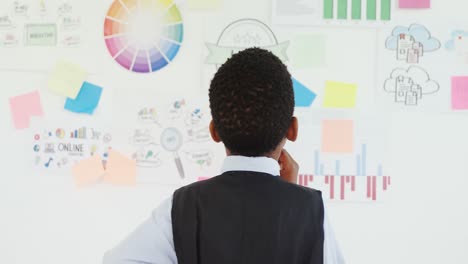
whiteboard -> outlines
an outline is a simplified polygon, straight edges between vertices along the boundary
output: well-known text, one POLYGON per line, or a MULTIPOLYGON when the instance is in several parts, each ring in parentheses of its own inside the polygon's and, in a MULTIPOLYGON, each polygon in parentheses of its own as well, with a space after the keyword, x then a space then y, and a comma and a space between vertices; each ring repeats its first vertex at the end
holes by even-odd
MULTIPOLYGON (((392 0, 392 20, 373 23, 353 23, 321 20, 322 1, 310 1, 315 11, 293 21, 273 15, 279 1, 224 1, 216 8, 192 9, 190 0, 177 2, 183 18, 184 32, 183 44, 171 65, 149 74, 139 74, 124 69, 109 55, 103 35, 103 27, 107 11, 113 1, 71 1, 44 1, 47 11, 41 11, 40 1, 19 1, 19 6, 26 5, 30 7, 28 16, 15 20, 18 26, 15 30, 0 29, 0 37, 5 40, 4 32, 13 32, 19 44, 0 48, 0 78, 2 82, 0 115, 4 123, 0 129, 2 176, 0 187, 0 206, 3 210, 0 222, 0 258, 8 263, 100 263, 103 253, 112 247, 148 216, 155 207, 181 185, 197 180, 198 176, 215 175, 224 155, 222 145, 206 142, 185 152, 199 154, 197 150, 209 150, 213 159, 210 167, 197 167, 186 154, 181 155, 186 171, 193 172, 191 177, 181 181, 171 155, 162 151, 165 166, 154 168, 138 168, 137 186, 129 187, 97 183, 85 188, 75 188, 69 167, 52 171, 34 166, 34 134, 61 127, 73 129, 84 126, 93 127, 112 134, 112 146, 130 157, 137 150, 131 139, 138 129, 150 128, 157 139, 164 128, 140 122, 138 112, 144 108, 160 106, 164 113, 175 101, 185 98, 189 115, 196 108, 205 109, 205 118, 209 118, 207 95, 210 80, 217 68, 216 63, 207 63, 210 52, 206 45, 227 46, 229 39, 220 42, 223 32, 230 24, 248 19, 257 21, 274 34, 276 47, 288 42, 286 63, 293 77, 318 95, 311 107, 295 109, 300 122, 300 137, 297 143, 287 145, 301 165, 302 180, 316 172, 314 153, 322 148, 323 120, 352 120, 354 124, 353 153, 336 155, 326 154, 320 156, 326 174, 334 174, 339 159, 342 173, 353 175, 356 155, 362 153, 362 144, 367 143, 369 174, 378 174, 378 165, 382 163, 385 176, 391 175, 391 184, 384 193, 379 178, 377 200, 366 197, 365 192, 353 194, 346 188, 346 199, 341 200, 339 187, 330 200, 330 184, 325 184, 321 174, 308 184, 323 189, 329 216, 348 263, 464 263, 468 261, 468 254, 465 249, 468 242, 466 191, 468 164, 464 159, 468 156, 466 112, 451 110, 451 76, 468 76, 468 65, 458 50, 445 47, 455 30, 468 30, 465 11, 468 5, 455 0, 433 1, 431 9, 415 10, 400 10, 392 0), (104 91, 100 104, 93 116, 74 114, 62 109, 65 99, 48 91, 46 82, 57 59, 64 59, 82 65, 89 73, 87 81, 103 86, 104 91), (436 93, 424 95, 416 107, 395 101, 394 95, 385 90, 385 84, 395 70, 408 71, 411 66, 422 68, 440 86, 436 93), (397 26, 409 27, 413 24, 423 25, 441 44, 438 50, 424 53, 417 64, 396 59, 396 51, 385 46, 397 26), (66 2, 73 6, 73 18, 79 18, 79 26, 62 35, 59 29, 57 46, 52 47, 24 46, 24 23, 64 23, 52 14, 66 2), (14 130, 11 119, 8 98, 34 90, 40 90, 45 116, 31 119, 30 129, 14 130), (323 107, 327 80, 357 85, 356 107, 352 109, 328 109, 323 107), (325 42, 325 58, 311 67, 296 67, 300 62, 294 60, 295 38, 310 35, 325 42)), ((0 16, 13 16, 12 1, 1 1, 0 16)), ((355 187, 365 190, 365 179, 355 187)), ((180 125, 184 130, 186 125, 184 116, 180 125)), ((338 187, 340 180, 337 176, 335 182, 338 187)))

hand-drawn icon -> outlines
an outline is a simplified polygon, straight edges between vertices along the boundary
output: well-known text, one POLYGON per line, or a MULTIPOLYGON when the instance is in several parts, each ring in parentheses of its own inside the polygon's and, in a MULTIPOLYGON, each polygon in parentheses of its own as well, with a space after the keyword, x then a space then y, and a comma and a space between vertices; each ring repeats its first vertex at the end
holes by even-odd
POLYGON ((12 20, 10 16, 6 15, 2 15, 4 16, 0 16, 0 29, 4 30, 11 29, 12 29, 16 27, 12 20))
POLYGON ((211 136, 209 132, 209 128, 206 126, 198 128, 192 127, 188 129, 187 128, 187 133, 189 141, 193 141, 199 143, 205 142, 209 142, 211 140, 211 136))
POLYGON ((38 134, 37 133, 34 137, 35 140, 40 140, 40 135, 38 134))
POLYGON ((40 0, 39 5, 39 13, 41 17, 42 17, 46 16, 48 12, 46 4, 44 0, 40 0))
POLYGON ((64 35, 60 42, 61 46, 67 48, 71 48, 80 46, 81 42, 81 37, 78 35, 64 35))
POLYGON ((142 167, 159 167, 162 163, 161 159, 160 158, 160 154, 161 150, 159 145, 152 143, 142 147, 138 150, 136 152, 133 157, 136 160, 137 166, 142 167))
POLYGON ((440 41, 432 36, 428 29, 422 25, 417 24, 413 24, 409 27, 399 26, 395 27, 392 32, 392 36, 388 37, 386 41, 386 48, 390 50, 396 51, 396 56, 397 60, 401 61, 405 61, 408 63, 419 63, 420 58, 427 52, 433 52, 440 49, 441 45, 440 41))
POLYGON ((57 165, 60 169, 61 168, 67 165, 69 162, 68 158, 64 157, 63 158, 62 157, 58 163, 57 161, 57 165))
POLYGON ((152 135, 151 134, 151 130, 149 129, 136 129, 133 136, 132 135, 131 142, 135 145, 146 145, 151 143, 154 142, 154 139, 152 135))
POLYGON ((161 135, 161 144, 162 146, 166 151, 171 152, 174 154, 174 158, 179 174, 181 178, 185 178, 185 174, 183 166, 179 155, 178 152, 181 147, 183 143, 183 138, 182 134, 178 129, 173 127, 169 127, 164 130, 161 135))
POLYGON ((41 145, 37 144, 36 145, 35 144, 33 148, 34 152, 39 152, 40 150, 40 146, 41 145))
POLYGON ((81 17, 75 16, 65 16, 61 18, 61 29, 65 31, 75 30, 79 28, 81 25, 81 17))
POLYGON ((44 153, 55 153, 55 145, 52 143, 45 143, 45 146, 44 153))
POLYGON ((58 7, 57 12, 59 16, 61 16, 72 13, 73 11, 73 6, 68 2, 62 2, 58 7))
POLYGON ((180 118, 182 116, 184 107, 186 106, 186 102, 185 99, 182 99, 174 101, 174 103, 170 105, 169 110, 169 116, 172 120, 180 118))
POLYGON ((106 143, 106 144, 111 142, 112 141, 112 137, 111 134, 107 133, 108 134, 105 134, 103 138, 103 142, 106 143))
POLYGON ((159 125, 159 114, 156 108, 154 107, 144 107, 139 111, 137 115, 139 120, 144 122, 155 123, 159 125))
POLYGON ((213 158, 213 154, 210 150, 204 149, 202 150, 191 151, 186 153, 190 160, 192 161, 201 167, 207 167, 211 166, 213 158))
POLYGON ((63 139, 65 136, 65 130, 60 128, 59 127, 56 131, 56 137, 60 139, 63 139))
POLYGON ((91 139, 94 140, 100 140, 100 139, 102 132, 99 131, 93 128, 89 129, 91 130, 91 139))
POLYGON ((240 19, 228 25, 222 32, 216 44, 206 43, 206 45, 209 50, 209 54, 206 60, 206 64, 210 64, 221 65, 232 55, 245 49, 252 47, 258 47, 269 50, 284 61, 288 60, 286 52, 289 45, 289 41, 279 43, 273 31, 264 23, 255 19, 240 19))
POLYGON ((51 157, 50 157, 48 161, 43 165, 47 168, 49 168, 51 164, 51 163, 54 159, 51 157))
POLYGON ((70 138, 79 139, 87 139, 87 128, 85 127, 81 127, 83 128, 76 129, 71 131, 70 134, 70 138))
POLYGON ((396 103, 402 103, 406 105, 410 105, 417 106, 423 98, 423 95, 433 94, 439 91, 440 87, 439 83, 433 81, 425 70, 416 66, 412 66, 407 69, 399 68, 395 69, 391 74, 390 78, 385 81, 384 86, 384 90, 388 93, 394 94, 394 99, 396 103))
POLYGON ((446 43, 445 48, 450 51, 454 51, 456 52, 456 56, 462 59, 464 63, 468 63, 468 31, 461 30, 457 30, 452 32, 452 38, 446 43))
POLYGON ((20 42, 17 36, 13 33, 9 32, 4 32, 6 33, 0 33, 0 47, 7 47, 5 48, 12 47, 17 47, 20 42))
POLYGON ((15 15, 18 16, 27 16, 28 14, 29 6, 25 3, 26 1, 15 0, 13 6, 13 10, 15 15))

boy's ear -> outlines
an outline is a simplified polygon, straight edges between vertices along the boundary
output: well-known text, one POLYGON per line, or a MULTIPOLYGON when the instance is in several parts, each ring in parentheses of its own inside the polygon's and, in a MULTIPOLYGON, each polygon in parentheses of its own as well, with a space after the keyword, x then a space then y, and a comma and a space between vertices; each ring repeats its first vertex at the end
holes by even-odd
POLYGON ((220 143, 221 142, 221 138, 220 138, 218 133, 215 128, 213 120, 211 120, 209 126, 210 133, 212 138, 216 143, 220 143))
POLYGON ((288 129, 286 136, 286 137, 288 140, 293 142, 297 140, 298 134, 298 119, 295 117, 293 117, 291 121, 290 126, 288 129))

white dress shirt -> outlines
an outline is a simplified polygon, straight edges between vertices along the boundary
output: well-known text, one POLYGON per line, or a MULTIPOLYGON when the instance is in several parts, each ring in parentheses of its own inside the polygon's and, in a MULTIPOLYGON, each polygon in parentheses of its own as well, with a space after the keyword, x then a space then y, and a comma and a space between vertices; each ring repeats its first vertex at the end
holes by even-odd
MULTIPOLYGON (((124 240, 113 249, 106 253, 104 257, 104 264, 177 264, 177 257, 174 248, 171 214, 172 206, 172 196, 163 202, 160 206, 153 211, 151 216, 144 222, 124 240)), ((258 157, 228 156, 225 160, 222 169, 222 173, 230 171, 249 171, 260 172, 275 175, 279 175, 280 169, 278 162, 273 159, 265 157, 258 157)), ((325 212, 324 221, 324 264, 344 264, 345 262, 325 212)))

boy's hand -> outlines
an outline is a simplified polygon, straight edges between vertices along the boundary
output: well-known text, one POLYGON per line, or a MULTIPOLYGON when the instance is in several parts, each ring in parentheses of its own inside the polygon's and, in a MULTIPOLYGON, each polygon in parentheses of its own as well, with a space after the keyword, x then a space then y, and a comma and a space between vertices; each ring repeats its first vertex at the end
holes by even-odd
POLYGON ((280 177, 286 181, 296 184, 298 176, 299 166, 297 163, 285 149, 283 149, 279 158, 280 170, 280 177))

